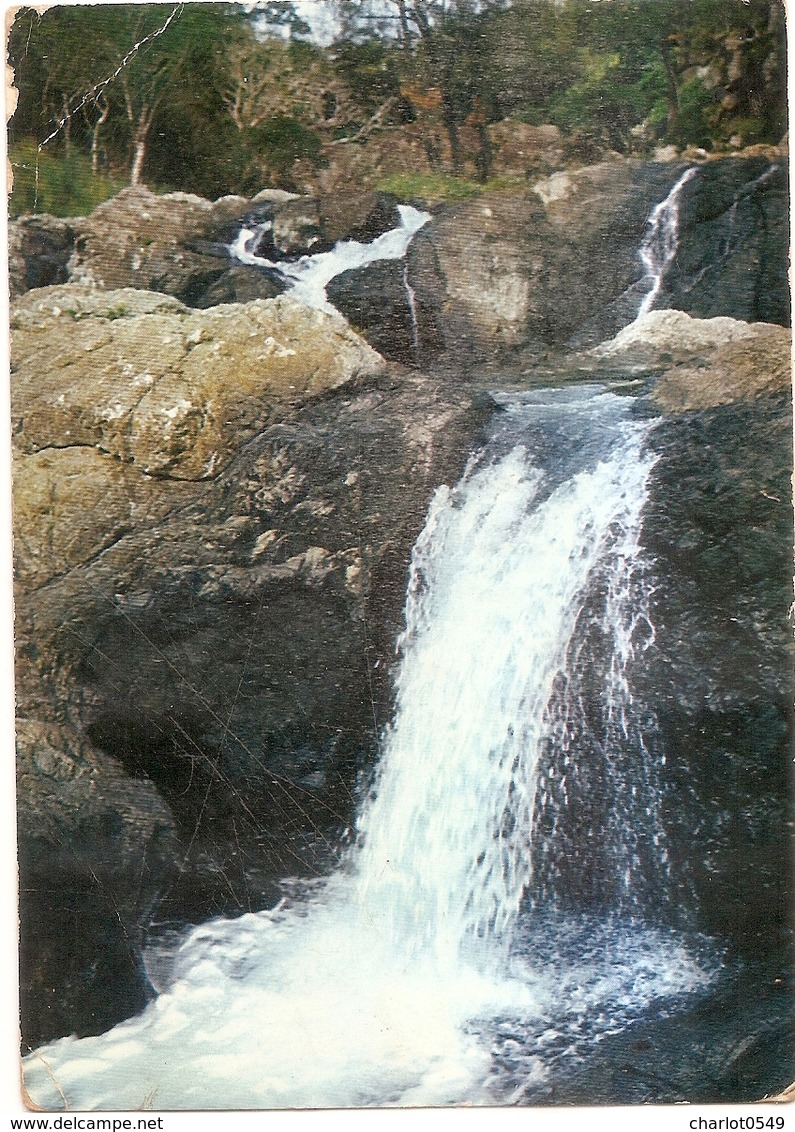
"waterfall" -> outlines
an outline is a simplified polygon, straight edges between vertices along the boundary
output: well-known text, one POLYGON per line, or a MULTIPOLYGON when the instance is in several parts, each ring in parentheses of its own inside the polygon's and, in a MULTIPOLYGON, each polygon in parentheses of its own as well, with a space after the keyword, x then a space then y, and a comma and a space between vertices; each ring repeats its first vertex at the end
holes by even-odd
POLYGON ((335 308, 327 300, 326 287, 330 280, 345 271, 362 267, 379 260, 397 260, 403 258, 413 237, 430 219, 430 214, 406 205, 398 205, 400 225, 379 236, 368 244, 353 240, 339 241, 332 250, 311 255, 305 255, 294 261, 272 261, 257 254, 256 249, 263 235, 272 228, 272 222, 268 221, 251 228, 242 227, 229 249, 230 255, 243 264, 265 268, 275 272, 287 282, 292 296, 311 307, 335 314, 335 308))
POLYGON ((643 283, 648 289, 642 301, 636 317, 640 317, 652 309, 656 301, 666 274, 676 254, 678 243, 679 208, 684 188, 695 175, 700 167, 694 166, 687 170, 672 188, 668 196, 653 209, 640 248, 640 257, 645 270, 643 283))
MULTIPOLYGON (((631 708, 625 674, 625 617, 617 615, 633 568, 649 461, 638 454, 645 426, 626 424, 626 433, 603 460, 565 481, 539 502, 536 498, 544 478, 521 446, 468 476, 454 492, 442 489, 433 503, 427 526, 414 551, 395 723, 386 741, 376 798, 362 816, 361 899, 369 908, 382 907, 391 937, 404 933, 411 948, 431 946, 447 964, 474 938, 507 937, 531 880, 533 828, 539 761, 548 727, 546 712, 594 571, 601 567, 613 592, 605 628, 618 655, 605 691, 605 718, 626 721, 631 708)), ((526 410, 538 414, 537 401, 526 410)))
MULTIPOLYGON (((643 444, 652 424, 633 419, 629 400, 582 387, 574 392, 527 394, 505 400, 488 447, 472 460, 459 486, 437 490, 412 558, 393 724, 383 738, 379 771, 359 818, 355 842, 337 873, 315 884, 295 884, 277 909, 204 924, 189 934, 173 957, 160 996, 143 1014, 98 1037, 59 1040, 25 1058, 25 1085, 36 1103, 51 1108, 253 1108, 412 1104, 491 1103, 529 1094, 580 1041, 596 1042, 649 1005, 702 988, 710 975, 676 936, 630 919, 613 931, 609 917, 585 931, 577 918, 552 921, 527 906, 535 884, 535 861, 554 850, 555 830, 538 823, 557 783, 590 753, 573 742, 559 686, 582 678, 589 625, 601 624, 603 755, 614 763, 608 776, 620 808, 592 830, 623 890, 641 883, 646 861, 630 823, 648 824, 647 846, 665 863, 656 811, 648 748, 633 740, 640 725, 631 690, 631 662, 653 639, 639 536, 651 459, 643 444), (508 1076, 492 1062, 506 1047, 501 1027, 509 1017, 513 1054, 508 1076)), ((545 911, 565 913, 551 884, 545 911)))

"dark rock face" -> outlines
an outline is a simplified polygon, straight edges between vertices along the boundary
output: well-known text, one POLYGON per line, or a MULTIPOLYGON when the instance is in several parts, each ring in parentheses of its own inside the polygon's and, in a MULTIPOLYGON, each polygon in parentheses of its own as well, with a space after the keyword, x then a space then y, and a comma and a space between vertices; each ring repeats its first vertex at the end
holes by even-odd
POLYGON ((339 194, 320 197, 319 210, 324 239, 331 245, 342 239, 350 239, 368 243, 399 224, 399 215, 395 198, 384 193, 363 193, 339 194))
POLYGON ((250 302, 256 299, 269 299, 283 293, 286 288, 284 282, 266 269, 260 269, 253 267, 241 265, 229 268, 216 278, 195 300, 191 305, 198 309, 206 309, 221 304, 250 302))
POLYGON ((421 325, 415 318, 414 295, 409 289, 407 264, 403 261, 377 261, 364 268, 344 272, 332 279, 326 289, 328 299, 354 327, 362 329, 371 345, 388 359, 410 365, 417 365, 420 358, 433 358, 438 340, 429 335, 427 311, 421 325))
POLYGON ((788 270, 789 229, 788 218, 788 161, 773 162, 762 157, 706 162, 684 193, 681 208, 681 233, 676 260, 666 280, 659 304, 688 312, 695 317, 706 318, 725 315, 751 322, 760 321, 790 325, 788 270))
POLYGON ((618 329, 634 319, 643 295, 637 295, 637 286, 644 274, 639 252, 649 216, 655 205, 665 198, 682 173, 683 166, 629 161, 617 163, 605 163, 571 173, 555 174, 535 189, 543 201, 551 230, 546 242, 550 264, 547 288, 548 333, 545 340, 553 345, 590 346, 612 336, 618 329))
POLYGON ((270 239, 277 259, 286 259, 295 258, 308 253, 321 250, 323 246, 323 233, 318 201, 310 199, 297 199, 274 209, 270 239))
POLYGON ((33 288, 62 283, 67 281, 67 265, 74 248, 75 230, 69 222, 47 215, 36 215, 9 222, 9 294, 13 298, 33 288))
POLYGON ((133 781, 119 763, 96 749, 73 727, 22 719, 17 725, 21 952, 21 1000, 23 1037, 33 1047, 61 1034, 98 1034, 144 1006, 151 994, 141 960, 143 927, 175 876, 179 848, 172 816, 151 783, 133 781))
MULTIPOLYGON (((186 836, 193 835, 199 798, 208 797, 204 833, 208 841, 226 839, 229 821, 255 818, 281 847, 293 832, 331 828, 350 817, 350 789, 359 757, 389 716, 387 673, 390 646, 402 619, 406 561, 424 518, 428 492, 436 478, 457 470, 464 453, 451 446, 465 418, 438 389, 373 389, 268 428, 200 499, 150 529, 133 532, 70 578, 89 599, 72 664, 92 706, 84 717, 95 742, 119 758, 131 772, 148 774, 171 804, 186 836), (437 453, 412 446, 411 430, 422 427, 437 453), (114 598, 108 586, 126 576, 129 599, 114 598), (140 569, 158 547, 156 577, 140 569), (420 467, 427 455, 432 461, 425 475, 420 467)), ((49 598, 37 600, 38 615, 51 623, 49 598)), ((273 870, 276 874, 290 864, 279 859, 273 870)))
POLYGON ((665 421, 652 435, 651 444, 662 454, 653 474, 651 501, 645 518, 644 541, 654 561, 655 589, 652 610, 656 647, 644 656, 643 694, 658 718, 660 750, 666 753, 666 819, 670 829, 674 871, 681 879, 681 907, 696 907, 699 929, 724 936, 754 955, 780 946, 788 928, 791 900, 789 809, 791 744, 791 642, 788 624, 791 590, 792 509, 791 504, 792 431, 789 399, 783 394, 665 421))

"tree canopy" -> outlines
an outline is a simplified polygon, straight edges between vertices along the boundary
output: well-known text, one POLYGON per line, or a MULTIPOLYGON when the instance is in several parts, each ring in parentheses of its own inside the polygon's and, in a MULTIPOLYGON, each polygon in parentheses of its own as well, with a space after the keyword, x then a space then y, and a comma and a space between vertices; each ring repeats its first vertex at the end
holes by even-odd
POLYGON ((313 35, 302 8, 288 0, 271 0, 254 8, 222 3, 57 5, 41 13, 25 7, 16 15, 8 46, 20 99, 10 124, 11 161, 21 170, 35 152, 37 173, 65 162, 94 180, 190 190, 210 196, 255 190, 269 183, 293 188, 336 159, 340 146, 368 146, 383 131, 404 131, 420 141, 430 165, 453 175, 467 169, 486 181, 493 165, 493 124, 506 121, 558 127, 566 137, 618 152, 647 152, 657 143, 726 147, 757 141, 779 141, 786 130, 784 17, 781 0, 490 0, 318 0, 313 13, 326 12, 325 36, 313 35))

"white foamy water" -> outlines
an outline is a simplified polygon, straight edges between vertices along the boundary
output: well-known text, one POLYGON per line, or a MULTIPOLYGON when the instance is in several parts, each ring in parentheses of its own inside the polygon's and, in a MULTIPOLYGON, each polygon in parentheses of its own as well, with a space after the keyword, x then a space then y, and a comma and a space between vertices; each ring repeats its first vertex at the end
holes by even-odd
POLYGON ((472 939, 506 935, 530 880, 532 827, 540 746, 546 732, 545 709, 567 648, 590 573, 606 552, 608 532, 616 571, 626 571, 625 553, 635 544, 649 463, 638 458, 641 430, 629 427, 626 441, 592 470, 574 475, 535 507, 533 503, 541 478, 520 446, 452 491, 439 491, 414 555, 404 661, 399 674, 397 719, 387 742, 376 799, 362 817, 361 901, 370 908, 381 908, 391 936, 404 935, 408 949, 434 948, 443 964, 453 964, 472 939))
POLYGON ((270 223, 251 228, 242 228, 230 249, 230 253, 241 263, 253 266, 265 267, 277 272, 290 284, 290 292, 295 298, 309 306, 335 314, 335 308, 328 302, 325 289, 330 280, 345 271, 363 267, 378 260, 397 260, 403 258, 413 237, 430 219, 430 214, 406 205, 398 205, 400 225, 367 243, 351 240, 338 242, 332 250, 302 257, 295 261, 271 261, 252 252, 263 232, 271 227, 270 223))
MULTIPOLYGON (((621 729, 633 705, 625 686, 632 623, 625 611, 638 552, 638 533, 652 459, 643 450, 649 425, 631 422, 621 399, 608 396, 569 406, 570 419, 597 421, 591 443, 573 445, 576 468, 551 480, 520 445, 502 443, 470 468, 459 486, 438 490, 413 557, 393 725, 384 737, 378 778, 359 818, 357 841, 338 873, 271 911, 208 923, 190 933, 176 953, 165 989, 144 1013, 99 1037, 55 1041, 25 1059, 25 1084, 37 1105, 58 1109, 275 1108, 492 1103, 531 1096, 578 1041, 591 1042, 626 1025, 652 1003, 677 1000, 708 982, 708 971, 674 935, 628 921, 573 935, 567 920, 536 919, 521 906, 531 885, 536 794, 554 679, 574 654, 572 637, 596 567, 614 588, 609 609, 620 609, 616 659, 604 696, 621 729), (514 1059, 521 1072, 521 1089, 493 1067, 503 1019, 523 1038, 514 1059)), ((529 403, 503 413, 510 437, 544 407, 529 403)))

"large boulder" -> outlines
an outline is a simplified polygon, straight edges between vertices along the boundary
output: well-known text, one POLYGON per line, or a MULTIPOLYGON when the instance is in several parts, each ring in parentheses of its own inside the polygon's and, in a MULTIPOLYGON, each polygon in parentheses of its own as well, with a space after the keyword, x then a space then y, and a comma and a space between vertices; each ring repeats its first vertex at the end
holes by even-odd
POLYGON ((128 287, 151 290, 173 295, 190 304, 198 298, 229 268, 228 257, 221 247, 216 254, 191 250, 191 243, 204 237, 224 223, 242 217, 250 203, 241 197, 222 198, 214 203, 188 193, 170 193, 159 196, 142 186, 125 189, 79 222, 75 251, 69 265, 69 281, 111 290, 128 287))
POLYGON ((529 343, 540 341, 546 329, 546 259, 537 234, 549 232, 541 202, 531 194, 516 195, 488 193, 471 200, 442 208, 414 240, 408 254, 408 282, 413 291, 418 323, 425 336, 440 338, 440 348, 452 363, 503 359, 529 343))
MULTIPOLYGON (((26 294, 12 309, 14 362, 17 690, 22 764, 27 768, 24 727, 44 727, 57 759, 94 761, 80 780, 111 800, 118 791, 181 840, 169 860, 181 868, 158 906, 160 918, 189 919, 265 905, 278 899, 275 878, 323 870, 351 816, 357 782, 391 713, 390 669, 403 612, 407 562, 435 485, 457 478, 481 416, 459 390, 415 373, 392 370, 338 318, 301 307, 286 297, 197 313, 166 296, 127 291, 105 293, 69 285, 26 294)), ((84 903, 90 922, 76 967, 85 972, 102 961, 101 885, 65 860, 59 874, 64 902, 84 903)), ((56 923, 44 930, 33 906, 23 906, 27 939, 40 931, 61 975, 48 973, 50 993, 68 1003, 49 1030, 32 1004, 29 1026, 33 1039, 69 1030, 71 969, 58 950, 56 923)), ((26 828, 35 831, 47 824, 45 770, 32 762, 21 783, 26 828)), ((112 857, 119 837, 112 821, 100 823, 90 852, 112 857)), ((130 907, 133 967, 149 904, 130 907)), ((30 851, 22 879, 37 891, 43 881, 30 851)), ((124 1002, 137 1010, 142 985, 133 971, 124 1002)), ((66 836, 80 838, 77 818, 66 814, 66 836)), ((41 855, 45 872, 54 849, 41 855)))
POLYGON ((11 318, 14 367, 12 410, 19 449, 37 453, 86 447, 112 456, 122 467, 134 465, 145 475, 191 480, 211 478, 227 465, 241 443, 261 429, 272 414, 273 406, 318 396, 347 383, 353 377, 379 373, 384 361, 340 319, 310 309, 287 297, 193 313, 173 298, 128 289, 110 292, 73 285, 30 292, 15 305, 11 318))
POLYGON ((721 405, 753 400, 762 395, 787 390, 791 383, 791 335, 785 327, 764 323, 750 323, 726 317, 696 319, 680 311, 664 310, 649 312, 621 331, 616 337, 594 349, 590 356, 638 373, 657 372, 650 398, 669 413, 711 408, 721 405))

